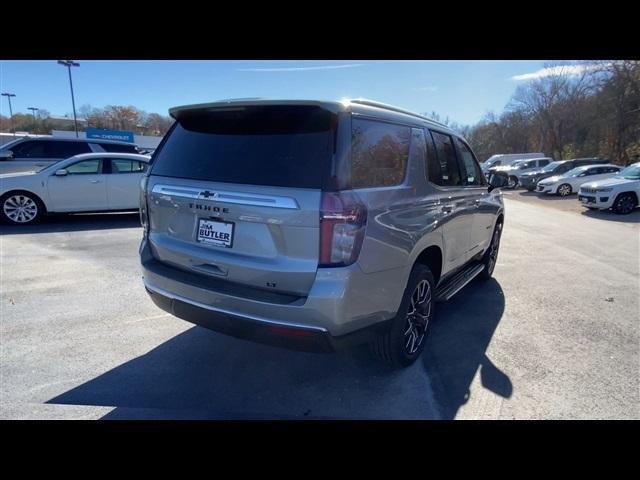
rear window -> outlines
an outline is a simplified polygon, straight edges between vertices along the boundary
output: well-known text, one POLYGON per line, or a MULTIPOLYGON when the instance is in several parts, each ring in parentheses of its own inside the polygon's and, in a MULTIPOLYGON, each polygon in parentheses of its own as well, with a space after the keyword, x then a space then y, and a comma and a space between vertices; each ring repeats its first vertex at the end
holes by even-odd
POLYGON ((231 183, 307 188, 321 188, 324 174, 327 170, 333 153, 334 115, 318 106, 284 106, 235 107, 224 110, 184 113, 178 120, 154 158, 153 175, 231 183))
POLYGON ((352 188, 383 187, 401 184, 404 179, 408 157, 411 131, 410 127, 370 120, 353 119, 352 124, 352 171, 351 176, 352 188))

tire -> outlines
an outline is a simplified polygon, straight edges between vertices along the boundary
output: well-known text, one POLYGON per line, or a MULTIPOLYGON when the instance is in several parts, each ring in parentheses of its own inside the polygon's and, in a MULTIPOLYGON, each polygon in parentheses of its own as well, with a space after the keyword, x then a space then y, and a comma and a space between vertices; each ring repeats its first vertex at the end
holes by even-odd
POLYGON ((374 354, 386 363, 397 368, 407 367, 413 364, 423 351, 426 341, 426 337, 433 320, 435 303, 435 285, 434 278, 429 268, 424 265, 416 264, 411 272, 398 312, 393 320, 389 329, 374 340, 371 346, 374 354), (409 314, 412 308, 415 313, 421 310, 422 314, 414 315, 409 314), (424 300, 416 306, 416 300, 424 300), (417 308, 412 307, 412 302, 417 308))
POLYGON ((623 193, 619 194, 614 202, 612 209, 616 214, 625 215, 631 213, 636 207, 638 202, 634 195, 630 193, 623 193))
POLYGON ((560 185, 557 189, 557 195, 562 196, 560 197, 565 197, 571 194, 572 192, 572 188, 570 184, 565 183, 560 185))
POLYGON ((510 189, 514 189, 518 187, 519 182, 518 178, 515 176, 509 176, 508 179, 508 183, 507 187, 510 189))
POLYGON ((491 278, 493 274, 497 260, 502 232, 503 226, 502 220, 496 223, 492 237, 491 243, 484 255, 481 261, 485 268, 482 271, 477 277, 481 280, 487 280, 491 278))
POLYGON ((7 193, 0 198, 0 218, 7 223, 17 225, 26 225, 35 223, 41 219, 46 210, 42 201, 35 195, 29 192, 23 191, 14 191, 7 193))
POLYGON ((533 192, 535 190, 535 186, 530 186, 532 187, 527 187, 526 190, 530 192, 533 192))

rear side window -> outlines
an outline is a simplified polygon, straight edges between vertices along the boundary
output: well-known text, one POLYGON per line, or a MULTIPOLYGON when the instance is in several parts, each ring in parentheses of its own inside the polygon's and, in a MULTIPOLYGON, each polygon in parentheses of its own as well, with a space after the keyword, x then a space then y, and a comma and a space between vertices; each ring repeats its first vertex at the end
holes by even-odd
POLYGON ((66 167, 65 168, 70 175, 95 174, 100 173, 100 159, 92 159, 75 163, 66 167))
POLYGON ((84 142, 72 142, 62 141, 60 142, 42 142, 47 144, 45 149, 47 158, 68 158, 72 156, 91 152, 89 145, 84 142))
POLYGON ((133 160, 119 159, 111 159, 111 174, 128 173, 140 173, 145 171, 145 163, 133 160))
POLYGON ((102 143, 97 144, 107 152, 116 153, 140 153, 136 145, 116 144, 102 143))
POLYGON ((26 141, 11 147, 11 151, 13 152, 15 158, 45 158, 45 142, 30 141, 26 141))
POLYGON ((370 120, 352 119, 351 178, 351 188, 381 187, 398 185, 402 183, 404 179, 409 151, 411 127, 370 120))
POLYGON ((187 112, 182 114, 155 155, 152 170, 153 175, 231 183, 304 188, 321 188, 333 154, 335 117, 332 113, 318 107, 301 105, 283 106, 272 106, 232 107, 222 110, 187 112))
POLYGON ((461 186, 462 182, 455 151, 451 136, 439 132, 431 131, 435 149, 436 156, 429 156, 428 163, 428 177, 431 182, 437 185, 444 186, 461 186))

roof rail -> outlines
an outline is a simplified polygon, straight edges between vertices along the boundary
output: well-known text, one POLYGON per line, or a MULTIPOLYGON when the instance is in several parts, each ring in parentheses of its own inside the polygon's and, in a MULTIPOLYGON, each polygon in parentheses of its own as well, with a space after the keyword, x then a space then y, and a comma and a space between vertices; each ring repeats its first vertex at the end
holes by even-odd
POLYGON ((397 112, 419 118, 444 127, 451 128, 443 123, 434 120, 419 114, 406 110, 387 104, 380 102, 361 98, 357 99, 352 99, 348 102, 371 106, 397 112))

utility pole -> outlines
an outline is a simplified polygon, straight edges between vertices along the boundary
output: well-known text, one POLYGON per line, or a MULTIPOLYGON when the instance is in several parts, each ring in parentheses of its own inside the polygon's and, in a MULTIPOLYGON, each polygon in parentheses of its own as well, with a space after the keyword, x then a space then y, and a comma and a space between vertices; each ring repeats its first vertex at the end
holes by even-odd
MULTIPOLYGON (((36 112, 39 111, 39 108, 35 107, 28 107, 28 110, 31 110, 33 115, 34 121, 34 130, 37 130, 37 123, 36 112)), ((35 134, 35 131, 34 132, 35 134)))
POLYGON ((15 97, 16 95, 12 93, 10 93, 4 92, 6 93, 1 93, 1 96, 6 96, 8 100, 9 106, 10 117, 11 125, 13 136, 15 136, 15 131, 13 123, 13 118, 11 101, 11 97, 15 97))
POLYGON ((76 137, 79 137, 78 131, 77 120, 76 116, 75 103, 72 79, 71 72, 71 67, 79 67, 80 64, 71 60, 58 60, 57 63, 64 66, 68 68, 68 72, 71 92, 73 111, 74 118, 74 122, 76 137))

